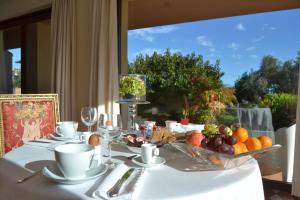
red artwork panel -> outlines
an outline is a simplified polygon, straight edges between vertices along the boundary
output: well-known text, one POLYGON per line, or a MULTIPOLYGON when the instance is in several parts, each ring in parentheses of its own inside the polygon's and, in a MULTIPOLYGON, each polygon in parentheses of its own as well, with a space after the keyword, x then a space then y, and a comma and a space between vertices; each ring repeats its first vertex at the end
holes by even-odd
POLYGON ((40 138, 47 138, 50 134, 54 132, 56 119, 55 118, 55 103, 49 100, 33 101, 11 101, 2 101, 1 108, 2 106, 2 112, 5 153, 24 144, 24 142, 40 138))

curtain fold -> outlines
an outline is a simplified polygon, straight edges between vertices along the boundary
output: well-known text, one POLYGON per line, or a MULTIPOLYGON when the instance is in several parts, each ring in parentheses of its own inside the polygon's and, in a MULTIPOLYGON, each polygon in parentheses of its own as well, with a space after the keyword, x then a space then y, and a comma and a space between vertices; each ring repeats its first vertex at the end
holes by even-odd
POLYGON ((51 32, 51 65, 52 69, 51 80, 52 80, 51 87, 51 92, 59 94, 61 120, 76 120, 76 52, 76 1, 72 0, 52 0, 51 32))
POLYGON ((118 92, 118 48, 117 25, 117 0, 92 0, 91 6, 92 14, 92 29, 91 62, 90 89, 90 105, 98 105, 98 109, 99 113, 118 114, 120 113, 119 104, 114 103, 119 99, 118 92))
POLYGON ((7 84, 7 72, 6 68, 7 68, 5 64, 5 54, 3 40, 3 33, 4 32, 0 31, 0 94, 4 94, 8 93, 7 84))
MULTIPOLYGON (((292 180, 292 195, 299 197, 300 197, 300 134, 299 136, 300 128, 300 82, 298 79, 298 90, 297 105, 296 124, 295 146, 294 159, 293 182, 292 180)), ((300 70, 298 73, 299 73, 300 76, 300 70)))

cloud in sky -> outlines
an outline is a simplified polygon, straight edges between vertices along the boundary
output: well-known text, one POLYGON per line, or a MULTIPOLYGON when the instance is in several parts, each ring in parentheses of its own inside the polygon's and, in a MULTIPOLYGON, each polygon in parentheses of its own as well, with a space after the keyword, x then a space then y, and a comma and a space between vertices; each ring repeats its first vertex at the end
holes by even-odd
POLYGON ((234 50, 238 50, 238 49, 240 45, 241 44, 238 44, 234 42, 233 42, 229 44, 228 47, 229 48, 233 49, 234 50))
POLYGON ((212 58, 216 55, 212 52, 208 54, 208 57, 212 58))
POLYGON ((235 28, 240 31, 246 31, 246 30, 245 26, 241 23, 237 24, 235 28))
POLYGON ((242 55, 240 54, 233 54, 232 57, 234 59, 240 60, 242 57, 242 55))
POLYGON ((254 54, 250 54, 252 55, 249 55, 249 57, 254 59, 258 58, 258 56, 254 54))
MULTIPOLYGON (((151 54, 152 56, 154 52, 157 52, 159 54, 163 54, 166 50, 167 49, 157 48, 146 48, 142 50, 134 53, 133 56, 136 57, 138 55, 143 54, 141 55, 146 55, 146 54, 151 56, 151 54)), ((179 49, 170 49, 170 52, 173 53, 181 52, 181 50, 179 49)))
POLYGON ((252 51, 256 49, 256 47, 252 46, 248 47, 247 46, 246 51, 252 51))
POLYGON ((133 30, 128 32, 128 36, 131 37, 131 36, 145 41, 152 42, 155 40, 155 35, 162 34, 166 34, 174 31, 178 28, 174 25, 170 25, 168 26, 156 27, 140 29, 133 30))
POLYGON ((213 47, 213 45, 212 41, 207 38, 206 36, 202 35, 198 36, 197 35, 196 39, 199 44, 206 47, 213 47))
POLYGON ((209 51, 211 52, 215 52, 215 48, 210 48, 209 51))
POLYGON ((262 41, 265 37, 264 36, 260 36, 260 37, 252 39, 253 44, 254 43, 262 41))
POLYGON ((263 24, 262 29, 264 31, 269 31, 267 30, 273 31, 277 29, 275 27, 268 24, 263 24))

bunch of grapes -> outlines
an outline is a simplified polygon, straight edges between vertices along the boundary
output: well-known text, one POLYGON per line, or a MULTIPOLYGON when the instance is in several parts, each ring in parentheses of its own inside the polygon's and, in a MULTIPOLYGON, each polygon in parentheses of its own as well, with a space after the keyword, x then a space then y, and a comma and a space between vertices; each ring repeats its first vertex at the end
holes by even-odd
POLYGON ((229 128, 225 126, 220 126, 216 134, 212 137, 208 137, 204 138, 201 142, 201 145, 203 148, 215 151, 222 153, 229 154, 234 154, 234 149, 232 145, 236 144, 237 143, 237 139, 233 136, 232 135, 232 130, 229 128))
POLYGON ((215 136, 218 132, 218 126, 214 124, 205 124, 204 129, 202 132, 203 135, 207 138, 211 138, 215 136))

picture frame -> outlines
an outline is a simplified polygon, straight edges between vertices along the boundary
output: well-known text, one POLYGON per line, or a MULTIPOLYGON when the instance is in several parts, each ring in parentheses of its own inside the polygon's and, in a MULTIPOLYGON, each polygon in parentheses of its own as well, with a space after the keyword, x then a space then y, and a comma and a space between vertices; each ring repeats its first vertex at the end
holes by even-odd
POLYGON ((18 147, 22 146, 25 142, 41 138, 46 138, 55 131, 56 124, 60 119, 59 115, 59 111, 58 94, 3 94, 5 95, 0 94, 0 154, 0 158, 6 153, 18 147))

